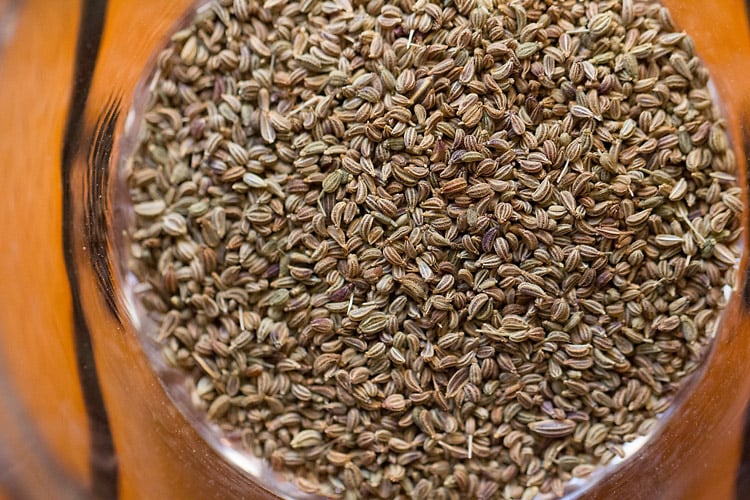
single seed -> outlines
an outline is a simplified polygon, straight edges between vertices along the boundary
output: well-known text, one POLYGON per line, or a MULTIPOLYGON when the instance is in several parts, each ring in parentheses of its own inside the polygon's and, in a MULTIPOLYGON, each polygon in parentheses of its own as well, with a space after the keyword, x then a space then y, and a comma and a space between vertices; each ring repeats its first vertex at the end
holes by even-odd
POLYGON ((535 433, 545 437, 558 438, 572 434, 576 427, 575 422, 568 420, 556 421, 558 420, 541 420, 543 421, 534 422, 527 424, 530 430, 535 433))

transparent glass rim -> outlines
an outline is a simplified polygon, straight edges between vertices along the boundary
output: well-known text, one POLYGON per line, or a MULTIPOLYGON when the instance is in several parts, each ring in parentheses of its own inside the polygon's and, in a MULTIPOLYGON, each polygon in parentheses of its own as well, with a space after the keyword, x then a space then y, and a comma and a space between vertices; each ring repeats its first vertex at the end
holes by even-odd
MULTIPOLYGON (((134 215, 127 190, 125 178, 131 158, 138 145, 147 95, 160 75, 157 68, 156 57, 168 44, 171 36, 188 25, 196 12, 209 7, 213 0, 196 0, 176 22, 155 50, 144 70, 130 102, 123 103, 126 110, 124 123, 117 131, 114 141, 113 168, 117 171, 110 178, 110 190, 113 194, 113 223, 110 227, 110 239, 113 243, 116 291, 125 311, 125 319, 136 336, 142 349, 168 398, 206 443, 224 460, 245 474, 249 480, 276 497, 305 500, 322 497, 302 492, 294 483, 294 474, 274 471, 264 459, 255 456, 243 446, 238 436, 229 436, 216 424, 208 420, 206 413, 192 404, 188 386, 190 376, 184 371, 168 365, 162 354, 162 345, 148 334, 158 328, 138 299, 139 281, 130 268, 129 239, 124 229, 132 227, 134 215)), ((734 286, 724 286, 724 294, 727 304, 719 314, 712 333, 707 334, 707 343, 698 368, 681 380, 679 389, 671 397, 668 409, 656 415, 657 422, 647 434, 623 445, 624 457, 615 456, 609 463, 597 465, 595 470, 584 478, 575 478, 565 483, 565 494, 562 500, 577 500, 604 482, 616 471, 637 459, 639 452, 659 439, 669 428, 670 421, 688 401, 694 389, 705 376, 711 363, 726 322, 730 301, 740 299, 740 277, 738 272, 734 286)), ((711 76, 708 88, 721 117, 727 117, 725 105, 711 76)), ((742 260, 746 258, 746 246, 744 237, 737 243, 742 255, 735 264, 735 270, 740 269, 742 260)), ((737 139, 728 131, 731 149, 737 150, 737 139)), ((539 500, 556 499, 555 494, 537 494, 539 500)), ((746 189, 745 180, 738 177, 738 183, 746 189)))

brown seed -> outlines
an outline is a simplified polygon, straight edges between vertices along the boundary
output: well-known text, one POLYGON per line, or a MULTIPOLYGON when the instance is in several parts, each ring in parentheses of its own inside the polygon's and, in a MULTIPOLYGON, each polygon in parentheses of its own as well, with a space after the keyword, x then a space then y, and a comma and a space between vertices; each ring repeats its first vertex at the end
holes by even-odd
POLYGON ((384 400, 382 405, 384 409, 395 412, 399 412, 403 411, 406 407, 406 401, 402 395, 398 394, 394 394, 389 396, 384 400))
POLYGON ((709 76, 688 35, 676 31, 667 9, 644 2, 476 2, 371 3, 353 10, 347 2, 297 2, 226 0, 195 14, 156 59, 156 76, 137 116, 143 116, 124 177, 134 216, 128 227, 129 262, 141 304, 156 323, 143 337, 157 336, 168 365, 185 372, 193 404, 214 422, 221 439, 239 436, 246 450, 297 481, 300 490, 328 497, 523 498, 564 493, 567 480, 584 476, 623 453, 623 444, 652 429, 688 375, 700 366, 726 302, 725 288, 736 284, 744 203, 729 138, 708 86, 709 76))
POLYGON ((516 55, 520 60, 527 59, 533 56, 539 49, 539 48, 536 42, 528 42, 520 44, 516 50, 516 55))
POLYGON ((688 186, 685 178, 680 178, 677 182, 673 187, 669 195, 669 200, 674 201, 681 200, 687 192, 688 186))
POLYGON ((318 431, 309 429, 298 432, 294 437, 290 443, 290 446, 295 449, 302 448, 307 448, 311 447, 316 446, 321 443, 322 437, 318 431))
POLYGON ((683 237, 678 236, 669 234, 659 234, 654 237, 654 240, 657 245, 664 247, 668 247, 682 244, 684 240, 683 237))
POLYGON ((166 203, 162 200, 156 200, 152 201, 144 202, 134 205, 134 210, 136 214, 145 217, 152 217, 156 216, 160 214, 166 209, 166 203))
POLYGON ((536 422, 532 422, 528 424, 530 430, 535 433, 545 437, 558 438, 572 434, 576 427, 575 422, 568 420, 556 421, 558 420, 543 420, 536 422))
POLYGON ((592 36, 597 37, 603 36, 609 31, 611 23, 612 23, 613 17, 611 12, 607 12, 605 13, 596 15, 589 20, 588 28, 592 36))

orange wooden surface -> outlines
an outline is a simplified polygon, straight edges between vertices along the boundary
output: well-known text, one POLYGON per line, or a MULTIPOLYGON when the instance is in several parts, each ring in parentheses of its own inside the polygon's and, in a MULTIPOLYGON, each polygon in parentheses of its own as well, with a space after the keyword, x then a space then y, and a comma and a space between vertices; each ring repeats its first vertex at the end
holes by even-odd
POLYGON ((71 331, 71 313, 61 244, 61 225, 60 154, 72 76, 72 57, 76 41, 79 7, 76 0, 32 0, 25 3, 20 10, 14 37, 10 39, 0 62, 0 114, 3 118, 5 132, 0 135, 0 156, 3 160, 0 205, 0 224, 6 236, 0 244, 0 331, 2 335, 0 370, 10 377, 29 412, 35 417, 37 426, 54 453, 72 476, 83 482, 88 482, 88 428, 78 381, 71 331))
MULTIPOLYGON (((0 156, 4 162, 0 179, 0 225, 6 236, 0 243, 0 371, 20 397, 31 424, 71 478, 84 485, 90 484, 88 421, 82 399, 75 356, 71 302, 63 257, 61 223, 61 149, 72 81, 80 2, 75 0, 28 0, 22 4, 14 36, 0 54, 0 113, 7 132, 0 136, 0 156)), ((130 324, 121 328, 107 310, 95 283, 78 230, 75 259, 81 273, 82 298, 91 332, 104 401, 108 411, 119 467, 118 490, 122 498, 256 498, 260 494, 250 481, 212 451, 171 404, 145 358, 130 324)), ((638 460, 628 462, 607 481, 594 488, 586 498, 704 500, 732 498, 745 407, 750 393, 750 380, 744 367, 750 362, 749 318, 736 296, 703 379, 678 410, 668 430, 648 444, 638 460)), ((110 0, 102 42, 84 120, 84 135, 91 134, 98 116, 114 93, 122 97, 124 116, 132 100, 133 90, 155 48, 191 2, 187 0, 110 0)), ((708 63, 727 110, 736 147, 740 147, 740 119, 750 117, 750 79, 745 69, 750 56, 750 34, 742 1, 667 0, 677 23, 694 37, 699 52, 708 63)), ((17 471, 21 480, 35 477, 20 464, 17 471)), ((85 157, 79 154, 74 168, 81 172, 85 157)), ((739 163, 744 177, 744 158, 738 148, 739 163)), ((8 439, 1 446, 22 447, 8 439)), ((74 213, 80 231, 80 210, 74 213)))

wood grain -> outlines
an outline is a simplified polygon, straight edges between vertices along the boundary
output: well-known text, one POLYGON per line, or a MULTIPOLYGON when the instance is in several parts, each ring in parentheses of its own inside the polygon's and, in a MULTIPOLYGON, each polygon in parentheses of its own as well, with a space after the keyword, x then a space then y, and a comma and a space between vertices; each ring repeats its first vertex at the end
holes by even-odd
POLYGON ((27 1, 20 10, 14 35, 5 48, 0 67, 0 110, 7 132, 0 136, 0 155, 3 159, 2 188, 0 199, 0 225, 7 236, 0 245, 3 257, 0 261, 0 330, 3 336, 0 368, 12 382, 46 442, 71 476, 84 483, 89 481, 87 424, 78 379, 71 332, 71 314, 61 247, 61 197, 59 168, 61 144, 72 75, 72 54, 75 46, 78 20, 78 2, 70 0, 44 1, 27 1))

